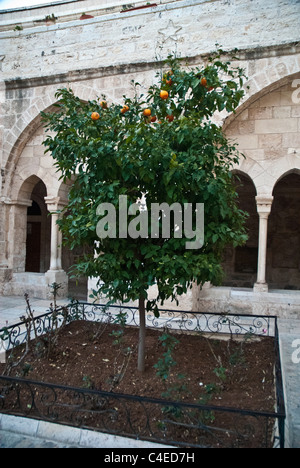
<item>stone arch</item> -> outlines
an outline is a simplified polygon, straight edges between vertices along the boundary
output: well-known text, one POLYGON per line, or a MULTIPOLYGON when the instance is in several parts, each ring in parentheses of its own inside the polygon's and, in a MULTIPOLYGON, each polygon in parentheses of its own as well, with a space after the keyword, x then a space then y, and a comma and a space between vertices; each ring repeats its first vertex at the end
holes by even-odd
POLYGON ((295 165, 279 176, 278 177, 275 182, 274 185, 272 193, 273 192, 274 195, 274 191, 278 183, 280 183, 281 180, 289 176, 290 175, 295 174, 300 176, 300 158, 299 161, 299 167, 295 167, 295 165))
POLYGON ((292 68, 298 70, 288 74, 289 69, 286 67, 287 74, 280 76, 278 74, 274 74, 274 66, 272 65, 265 70, 263 74, 265 78, 263 81, 260 73, 252 75, 248 82, 245 85, 250 87, 246 91, 245 98, 235 112, 226 117, 222 128, 226 131, 226 130, 231 123, 241 114, 258 100, 264 97, 290 83, 300 78, 300 67, 297 62, 295 57, 295 63, 292 68))
POLYGON ((3 193, 9 200, 17 200, 19 197, 19 191, 23 192, 27 190, 26 186, 34 182, 34 177, 41 179, 45 184, 47 188, 47 195, 53 197, 57 197, 62 188, 62 184, 50 154, 44 154, 44 148, 42 144, 44 129, 39 115, 29 126, 16 143, 11 153, 6 166, 5 184, 3 193))
MULTIPOLYGON (((8 155, 4 167, 5 174, 2 195, 9 197, 11 182, 17 167, 20 158, 29 141, 33 138, 36 133, 42 126, 41 112, 48 112, 58 109, 54 106, 58 102, 54 95, 58 89, 52 86, 47 89, 44 95, 36 99, 22 116, 16 122, 9 131, 10 135, 16 135, 12 144, 9 144, 4 141, 4 152, 8 155)), ((90 83, 86 81, 82 82, 75 82, 70 85, 76 95, 84 102, 95 99, 101 94, 101 90, 97 85, 97 79, 90 83)), ((112 96, 108 96, 111 102, 116 102, 119 100, 112 96)), ((61 188, 58 183, 56 193, 61 188)), ((39 177, 44 177, 40 171, 39 177)), ((62 83, 61 87, 65 86, 62 83)))
MULTIPOLYGON (((72 181, 62 182, 50 154, 44 155, 43 138, 43 128, 40 114, 38 114, 21 134, 15 143, 6 166, 5 209, 7 218, 6 245, 5 257, 13 278, 12 282, 7 287, 7 291, 18 292, 27 286, 31 290, 33 280, 38 282, 34 287, 34 294, 38 297, 44 297, 48 290, 47 285, 55 281, 68 285, 67 275, 64 270, 68 271, 69 267, 74 264, 73 257, 82 253, 80 252, 70 252, 68 248, 62 247, 60 234, 56 230, 54 216, 48 213, 55 211, 67 203, 68 199, 68 194, 72 181), (29 229, 37 226, 41 221, 40 232, 41 240, 40 258, 38 248, 33 253, 37 256, 35 265, 29 265, 27 261, 29 229), (42 212, 38 219, 28 218, 28 211, 33 201, 42 205, 42 212), (35 186, 41 182, 46 187, 42 198, 33 193, 35 186)), ((76 298, 80 292, 82 300, 87 298, 87 279, 83 278, 79 286, 70 282, 71 292, 76 298)), ((45 111, 54 110, 53 103, 45 111)), ((40 241, 38 239, 36 244, 40 246, 40 241)))
POLYGON ((252 180, 251 175, 239 169, 234 169, 230 172, 232 172, 233 176, 239 178, 239 177, 247 179, 249 182, 253 184, 255 191, 256 196, 257 194, 257 190, 254 183, 253 178, 252 180))
POLYGON ((15 187, 14 197, 11 201, 9 212, 9 226, 7 234, 7 242, 8 256, 10 263, 10 267, 14 273, 22 273, 26 271, 39 272, 46 271, 48 266, 47 261, 50 257, 50 222, 45 202, 45 198, 47 195, 47 186, 37 175, 31 174, 17 187, 15 187), (39 206, 41 212, 37 213, 30 211, 33 202, 39 206), (27 262, 29 256, 35 259, 33 263, 27 262), (36 262, 34 267, 31 265, 36 262), (36 251, 36 255, 32 254, 36 251))
POLYGON ((228 138, 238 144, 239 151, 246 156, 242 158, 236 168, 248 174, 255 184, 258 196, 272 196, 272 192, 277 180, 285 173, 296 168, 300 170, 300 135, 298 122, 299 118, 299 104, 295 98, 294 92, 296 88, 291 85, 300 74, 296 73, 282 78, 253 95, 241 106, 236 114, 231 116, 225 123, 224 128, 228 138))
MULTIPOLYGON (((41 98, 35 105, 30 115, 34 114, 32 120, 22 120, 23 125, 21 131, 18 125, 16 129, 12 128, 11 131, 18 136, 8 152, 9 154, 4 166, 5 176, 5 180, 3 188, 3 195, 10 197, 10 191, 11 183, 14 177, 20 159, 28 143, 34 136, 38 130, 42 125, 40 112, 44 110, 46 111, 52 109, 54 104, 53 102, 46 110, 41 98)), ((24 179, 25 181, 30 175, 30 168, 24 166, 24 171, 27 172, 24 179)), ((42 178, 41 173, 38 177, 42 178)))
POLYGON ((15 188, 13 192, 12 191, 13 194, 17 193, 17 195, 15 198, 16 201, 29 201, 35 186, 40 182, 43 182, 47 192, 47 188, 46 185, 42 180, 41 178, 34 174, 32 174, 32 175, 28 177, 22 182, 21 186, 15 188))
POLYGON ((49 269, 50 261, 51 221, 45 200, 47 197, 47 188, 43 181, 35 176, 31 176, 29 180, 25 181, 22 187, 21 196, 28 195, 33 206, 28 206, 26 224, 23 229, 26 230, 26 243, 25 266, 25 272, 45 273, 49 269), (24 186, 26 186, 26 191, 24 190, 24 186))
MULTIPOLYGON (((20 156, 30 138, 33 136, 37 129, 41 124, 41 111, 51 109, 56 100, 55 100, 54 95, 55 91, 53 87, 49 88, 39 97, 30 98, 30 105, 25 109, 24 109, 7 133, 6 137, 3 144, 4 154, 6 154, 5 163, 6 180, 10 180, 12 174, 18 162, 20 156)), ((20 91, 19 95, 28 94, 28 96, 35 95, 35 89, 25 90, 20 91)), ((5 184, 4 189, 8 188, 5 184)))
POLYGON ((59 183, 57 187, 57 196, 62 204, 67 204, 69 191, 72 185, 74 179, 73 178, 64 182, 65 181, 59 181, 59 183))
MULTIPOLYGON (((121 76, 116 74, 116 70, 110 70, 107 75, 102 75, 99 70, 99 76, 91 79, 84 75, 82 80, 57 82, 40 88, 34 86, 22 89, 17 94, 15 100, 17 104, 20 97, 26 96, 30 100, 30 104, 27 109, 22 109, 22 112, 9 130, 5 130, 3 153, 5 155, 3 160, 4 164, 5 175, 2 193, 6 196, 12 175, 17 164, 20 156, 28 141, 41 125, 41 112, 51 110, 57 101, 55 95, 59 87, 69 87, 83 101, 95 100, 104 93, 110 103, 119 103, 123 102, 123 96, 130 88, 134 94, 134 88, 130 82, 137 79, 136 72, 129 72, 121 76)), ((154 70, 148 67, 143 72, 143 77, 139 76, 137 80, 147 82, 147 86, 153 83, 154 70)), ((9 91, 14 91, 14 86, 9 91)))

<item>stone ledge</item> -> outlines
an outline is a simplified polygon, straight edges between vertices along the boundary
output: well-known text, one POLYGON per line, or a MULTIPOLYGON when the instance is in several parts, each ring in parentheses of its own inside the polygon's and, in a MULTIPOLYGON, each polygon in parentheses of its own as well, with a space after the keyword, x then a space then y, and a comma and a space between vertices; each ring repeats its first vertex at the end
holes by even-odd
POLYGON ((0 290, 3 296, 18 296, 23 297, 25 293, 28 293, 31 298, 42 299, 47 299, 52 296, 50 294, 50 285, 55 282, 57 283, 61 283, 63 287, 60 291, 60 298, 68 298, 68 275, 62 270, 52 271, 50 270, 45 273, 32 273, 28 272, 18 273, 12 273, 10 281, 1 281, 1 273, 0 276, 0 287, 3 286, 0 290))
POLYGON ((201 291, 195 295, 193 302, 193 310, 205 313, 214 312, 220 313, 220 312, 256 315, 275 315, 281 319, 300 319, 300 291, 274 290, 269 290, 269 292, 255 292, 251 289, 242 289, 226 287, 214 287, 206 291, 201 291))
MULTIPOLYGON (((0 89, 7 91, 42 86, 57 85, 63 83, 70 83, 78 81, 87 81, 106 77, 151 71, 158 69, 165 63, 164 59, 160 60, 149 60, 127 63, 122 63, 94 68, 80 68, 64 72, 39 76, 10 78, 0 82, 0 89)), ((261 47, 247 48, 240 48, 238 54, 241 61, 249 61, 251 55, 255 54, 257 60, 265 58, 270 58, 278 56, 284 56, 297 55, 300 51, 300 42, 291 42, 289 43, 261 47)), ((185 56, 180 58, 187 60, 190 66, 195 66, 203 62, 209 58, 214 49, 209 52, 193 56, 185 56)), ((228 57, 234 52, 234 49, 225 51, 228 57)), ((230 118, 226 122, 227 127, 230 123, 230 118)), ((236 117, 233 113, 231 118, 236 117)))
MULTIPOLYGON (((14 18, 0 22, 0 33, 1 37, 15 37, 15 31, 10 29, 17 24, 25 28, 17 33, 21 36, 34 33, 45 32, 45 28, 53 30, 68 28, 75 26, 81 26, 86 23, 79 19, 83 11, 94 17, 88 19, 89 24, 119 19, 124 17, 130 17, 154 12, 170 11, 170 10, 194 6, 200 4, 207 3, 209 0, 160 0, 159 4, 153 0, 153 4, 148 5, 146 0, 133 1, 135 7, 127 10, 121 10, 124 5, 124 0, 122 3, 118 3, 89 8, 82 7, 71 12, 66 11, 61 13, 52 8, 51 13, 58 16, 56 22, 50 25, 46 25, 45 20, 45 13, 49 12, 49 5, 45 5, 44 10, 38 12, 38 16, 32 16, 21 20, 14 18), (145 6, 145 3, 147 8, 140 8, 141 5, 145 6)), ((5 16, 6 10, 0 10, 1 16, 5 16)), ((210 0, 215 2, 220 0, 210 0)))

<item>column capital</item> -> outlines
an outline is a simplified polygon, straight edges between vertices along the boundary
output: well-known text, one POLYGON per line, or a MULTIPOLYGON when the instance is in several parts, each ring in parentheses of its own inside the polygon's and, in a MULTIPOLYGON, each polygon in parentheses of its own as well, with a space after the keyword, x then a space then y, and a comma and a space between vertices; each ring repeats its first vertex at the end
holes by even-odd
POLYGON ((260 217, 267 217, 270 215, 274 198, 273 196, 264 195, 260 195, 256 197, 257 209, 257 211, 260 217))
POLYGON ((45 202, 47 206, 48 211, 51 212, 61 211, 67 204, 67 202, 66 202, 59 197, 58 197, 46 196, 48 197, 44 197, 45 202))

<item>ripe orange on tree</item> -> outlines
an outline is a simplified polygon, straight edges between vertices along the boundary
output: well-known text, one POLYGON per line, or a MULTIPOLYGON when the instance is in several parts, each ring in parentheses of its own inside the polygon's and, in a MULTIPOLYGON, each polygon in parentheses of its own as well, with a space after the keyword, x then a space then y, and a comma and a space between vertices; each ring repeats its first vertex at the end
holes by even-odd
POLYGON ((92 120, 96 121, 97 120, 101 117, 100 116, 98 112, 93 112, 91 115, 92 120))
POLYGON ((161 90, 160 93, 160 98, 164 100, 168 99, 169 95, 169 93, 167 91, 163 90, 161 90))
POLYGON ((107 109, 108 106, 106 101, 102 101, 101 100, 100 105, 102 108, 103 109, 107 109))
POLYGON ((201 81, 201 85, 205 87, 207 86, 207 79, 206 78, 202 78, 201 81))
POLYGON ((151 109, 147 108, 148 109, 144 109, 143 114, 146 118, 147 117, 151 116, 151 109))
POLYGON ((121 113, 124 114, 129 111, 129 107, 127 105, 123 105, 125 106, 121 109, 121 113))

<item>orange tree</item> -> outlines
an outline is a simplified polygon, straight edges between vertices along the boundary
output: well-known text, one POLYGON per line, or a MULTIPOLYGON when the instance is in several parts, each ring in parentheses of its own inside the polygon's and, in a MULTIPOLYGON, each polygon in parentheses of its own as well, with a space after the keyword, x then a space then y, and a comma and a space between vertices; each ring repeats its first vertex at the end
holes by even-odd
MULTIPOLYGON (((239 208, 231 171, 240 156, 234 144, 228 141, 221 128, 213 122, 214 113, 225 109, 233 113, 243 97, 243 70, 224 60, 220 53, 216 53, 202 68, 182 68, 179 60, 169 56, 165 72, 158 72, 157 84, 151 86, 145 95, 138 94, 139 84, 135 84, 136 93, 133 98, 125 97, 122 105, 108 104, 104 96, 94 101, 83 102, 69 89, 58 89, 56 111, 42 115, 46 128, 51 131, 44 142, 63 178, 72 180, 68 204, 59 222, 65 243, 73 249, 79 246, 94 246, 94 252, 82 256, 74 268, 76 274, 100 278, 95 294, 104 293, 111 301, 139 300, 140 328, 138 369, 143 372, 145 363, 145 312, 150 309, 158 316, 158 304, 169 298, 175 300, 196 282, 202 285, 206 280, 218 285, 222 278, 222 255, 226 246, 243 244, 246 239, 244 224, 246 215, 239 208), (201 249, 186 249, 186 237, 179 238, 174 234, 178 227, 174 221, 169 238, 151 236, 150 229, 146 236, 104 236, 97 236, 97 226, 104 214, 96 209, 103 203, 110 203, 119 211, 120 195, 127 197, 127 209, 144 195, 149 217, 152 203, 173 205, 173 203, 204 204, 205 228, 204 244, 201 249), (158 292, 156 301, 148 300, 148 289, 156 283, 158 292)), ((127 232, 127 226, 117 225, 122 222, 117 215, 115 233, 127 232)), ((163 212, 156 221, 162 224, 164 216, 163 212)))

